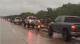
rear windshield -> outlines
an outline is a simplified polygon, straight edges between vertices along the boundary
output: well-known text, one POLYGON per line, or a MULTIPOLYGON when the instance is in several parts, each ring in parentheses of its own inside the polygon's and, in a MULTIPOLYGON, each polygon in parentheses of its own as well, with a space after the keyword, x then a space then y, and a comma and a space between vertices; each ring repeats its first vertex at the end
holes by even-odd
POLYGON ((32 17, 34 18, 30 17, 28 18, 31 19, 36 20, 38 18, 32 17))
POLYGON ((80 18, 78 17, 66 17, 64 22, 76 22, 80 23, 80 18))
POLYGON ((20 18, 15 18, 18 19, 22 19, 20 18))

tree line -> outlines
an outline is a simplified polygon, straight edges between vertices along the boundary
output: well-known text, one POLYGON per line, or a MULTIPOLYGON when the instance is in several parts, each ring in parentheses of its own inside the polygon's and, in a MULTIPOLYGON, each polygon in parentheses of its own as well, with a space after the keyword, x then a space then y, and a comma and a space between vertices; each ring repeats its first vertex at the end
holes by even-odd
POLYGON ((15 15, 5 16, 8 18, 13 18, 17 17, 26 18, 28 16, 35 16, 39 19, 44 19, 45 16, 49 16, 52 20, 56 18, 58 16, 65 15, 76 16, 80 16, 80 2, 79 4, 75 4, 69 3, 68 4, 64 4, 60 7, 56 8, 52 8, 48 7, 47 10, 48 11, 41 10, 36 13, 36 14, 29 12, 22 13, 19 15, 15 15))

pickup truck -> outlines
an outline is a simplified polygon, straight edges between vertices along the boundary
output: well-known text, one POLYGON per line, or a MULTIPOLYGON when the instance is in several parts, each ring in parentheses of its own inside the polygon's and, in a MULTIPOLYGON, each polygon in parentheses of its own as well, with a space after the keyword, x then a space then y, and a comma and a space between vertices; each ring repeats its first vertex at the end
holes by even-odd
POLYGON ((72 37, 80 37, 80 17, 76 16, 59 16, 52 22, 54 23, 49 23, 48 30, 48 35, 51 36, 52 36, 54 31, 55 32, 62 34, 63 40, 66 41, 70 41, 72 37))
POLYGON ((13 22, 15 23, 13 24, 19 23, 17 24, 22 24, 22 19, 20 17, 16 17, 13 22))
POLYGON ((27 25, 29 29, 31 25, 33 29, 34 27, 35 26, 41 21, 37 20, 38 19, 34 16, 29 16, 25 19, 24 23, 24 27, 26 27, 26 25, 27 25))

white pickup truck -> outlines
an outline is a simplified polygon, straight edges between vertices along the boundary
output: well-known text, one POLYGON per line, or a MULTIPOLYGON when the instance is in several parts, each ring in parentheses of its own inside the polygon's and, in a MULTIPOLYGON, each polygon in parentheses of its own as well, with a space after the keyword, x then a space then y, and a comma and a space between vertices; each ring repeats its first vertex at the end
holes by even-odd
POLYGON ((22 22, 22 19, 20 17, 16 17, 14 20, 14 24, 18 23, 19 24, 23 23, 22 22))
POLYGON ((40 21, 41 20, 36 20, 38 19, 34 16, 29 16, 25 19, 24 23, 24 27, 26 27, 27 24, 28 28, 31 26, 34 28, 34 26, 36 26, 40 21))

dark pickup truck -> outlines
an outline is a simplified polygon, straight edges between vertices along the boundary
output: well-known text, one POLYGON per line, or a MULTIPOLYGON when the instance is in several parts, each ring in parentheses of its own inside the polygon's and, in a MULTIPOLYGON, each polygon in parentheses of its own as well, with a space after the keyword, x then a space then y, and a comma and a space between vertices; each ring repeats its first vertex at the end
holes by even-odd
POLYGON ((59 16, 55 19, 56 20, 52 22, 54 23, 49 23, 48 30, 48 35, 51 36, 53 35, 53 32, 61 33, 64 40, 65 41, 70 41, 72 37, 80 37, 80 17, 76 16, 59 16))

